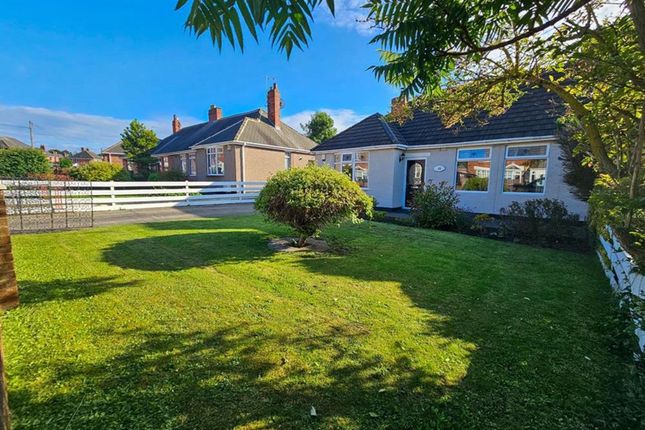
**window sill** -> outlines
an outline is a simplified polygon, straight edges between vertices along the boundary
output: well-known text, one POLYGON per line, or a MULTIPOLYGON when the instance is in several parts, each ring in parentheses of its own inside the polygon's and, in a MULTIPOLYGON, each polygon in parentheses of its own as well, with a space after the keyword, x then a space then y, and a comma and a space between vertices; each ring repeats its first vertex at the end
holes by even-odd
POLYGON ((503 191, 502 194, 507 195, 517 195, 536 196, 544 196, 545 194, 545 192, 517 192, 503 191))
POLYGON ((207 176, 212 177, 221 177, 225 175, 223 174, 207 174, 207 176))
POLYGON ((458 193, 473 194, 484 194, 489 193, 490 190, 483 191, 467 190, 460 190, 456 189, 454 190, 458 193))

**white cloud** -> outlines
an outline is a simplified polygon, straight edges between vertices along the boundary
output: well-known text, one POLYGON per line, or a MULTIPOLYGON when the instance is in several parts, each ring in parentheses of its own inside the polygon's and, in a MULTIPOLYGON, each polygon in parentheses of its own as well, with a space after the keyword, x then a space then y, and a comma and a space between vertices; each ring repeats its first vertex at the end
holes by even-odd
POLYGON ((367 115, 360 114, 350 109, 331 109, 323 108, 315 111, 313 110, 305 110, 292 115, 285 116, 281 119, 292 127, 299 131, 302 131, 300 124, 303 124, 310 120, 311 115, 318 111, 322 111, 328 113, 334 121, 334 125, 338 132, 340 132, 353 125, 366 117, 367 115))
MULTIPOLYGON (((131 120, 112 117, 62 111, 36 107, 4 105, 0 105, 0 135, 6 135, 18 138, 24 142, 29 144, 29 131, 26 123, 31 120, 34 124, 34 145, 44 145, 48 148, 78 150, 81 146, 90 148, 96 151, 111 145, 120 139, 120 134, 131 120)), ((146 126, 154 130, 160 138, 171 134, 171 114, 164 117, 140 119, 146 126)), ((179 116, 184 126, 199 122, 196 118, 179 116)))
POLYGON ((319 9, 318 17, 324 22, 336 27, 352 29, 363 35, 372 35, 374 32, 371 23, 367 22, 367 10, 361 7, 365 4, 365 0, 335 0, 335 16, 332 15, 323 3, 319 9))

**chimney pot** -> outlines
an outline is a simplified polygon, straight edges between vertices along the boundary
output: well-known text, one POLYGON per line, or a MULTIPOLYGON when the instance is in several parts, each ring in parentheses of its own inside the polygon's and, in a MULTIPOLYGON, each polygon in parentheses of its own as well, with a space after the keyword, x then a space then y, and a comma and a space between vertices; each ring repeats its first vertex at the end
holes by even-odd
POLYGON ((267 98, 268 116, 270 121, 274 124, 275 128, 280 128, 281 124, 281 99, 277 84, 275 82, 269 92, 268 90, 267 98))
POLYGON ((223 113, 222 108, 211 105, 209 109, 208 114, 209 122, 213 122, 218 120, 222 118, 223 117, 223 113))
POLYGON ((172 124, 172 130, 173 134, 174 134, 181 130, 181 124, 178 118, 177 119, 177 115, 173 115, 172 124))

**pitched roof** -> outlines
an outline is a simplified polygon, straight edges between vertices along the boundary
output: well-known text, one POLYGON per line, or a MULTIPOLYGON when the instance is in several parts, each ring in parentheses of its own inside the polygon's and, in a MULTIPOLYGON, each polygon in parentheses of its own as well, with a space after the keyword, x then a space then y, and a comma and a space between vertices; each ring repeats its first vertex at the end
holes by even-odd
POLYGON ((97 154, 92 151, 88 148, 81 148, 81 150, 77 153, 73 154, 71 158, 74 159, 78 159, 95 160, 100 159, 97 154))
POLYGON ((153 155, 186 151, 198 146, 203 146, 216 143, 235 141, 247 142, 294 149, 309 150, 316 145, 313 141, 299 133, 284 123, 277 130, 269 120, 266 112, 261 109, 257 109, 252 111, 222 118, 216 121, 202 123, 186 127, 175 133, 161 140, 157 146, 152 152, 153 155))
POLYGON ((554 136, 557 132, 557 119, 563 112, 562 102, 553 94, 539 88, 529 90, 502 115, 490 118, 484 123, 474 120, 466 120, 463 125, 459 125, 448 128, 444 127, 439 117, 434 112, 415 111, 412 119, 401 125, 394 123, 387 123, 380 114, 373 115, 317 146, 314 150, 319 151, 380 145, 403 144, 408 146, 429 145, 503 139, 545 136, 554 136), (392 131, 394 137, 384 138, 382 123, 386 123, 392 131))
POLYGON ((30 148, 30 146, 15 138, 7 136, 0 136, 0 149, 9 149, 13 148, 24 149, 30 148))
POLYGON ((125 154, 121 141, 118 142, 106 148, 101 151, 101 154, 109 154, 107 153, 114 154, 125 154))

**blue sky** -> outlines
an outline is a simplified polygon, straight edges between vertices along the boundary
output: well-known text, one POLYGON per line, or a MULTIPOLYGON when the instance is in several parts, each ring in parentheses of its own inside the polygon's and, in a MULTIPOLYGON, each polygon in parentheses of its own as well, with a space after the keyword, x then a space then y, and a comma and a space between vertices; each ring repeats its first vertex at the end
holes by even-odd
POLYGON ((88 2, 65 0, 35 3, 18 0, 4 0, 0 20, 0 135, 11 135, 28 142, 27 121, 35 122, 36 144, 74 149, 84 145, 97 150, 118 140, 120 131, 133 118, 142 119, 161 136, 169 133, 171 116, 176 113, 185 125, 206 120, 208 105, 215 104, 222 107, 225 115, 265 106, 267 79, 277 81, 285 102, 283 117, 294 126, 303 121, 315 110, 329 110, 341 129, 376 111, 386 112, 390 99, 397 94, 396 89, 376 80, 367 67, 378 62, 377 48, 368 44, 370 38, 369 29, 356 20, 362 0, 339 0, 337 18, 333 19, 326 13, 318 13, 313 30, 313 41, 304 52, 296 51, 290 60, 263 41, 258 45, 249 38, 244 53, 225 47, 221 53, 207 38, 197 39, 182 27, 187 11, 174 11, 175 0, 123 0, 88 2))

